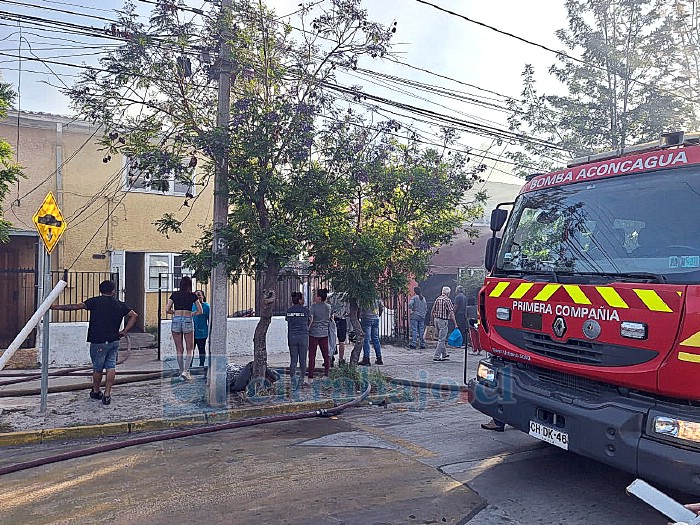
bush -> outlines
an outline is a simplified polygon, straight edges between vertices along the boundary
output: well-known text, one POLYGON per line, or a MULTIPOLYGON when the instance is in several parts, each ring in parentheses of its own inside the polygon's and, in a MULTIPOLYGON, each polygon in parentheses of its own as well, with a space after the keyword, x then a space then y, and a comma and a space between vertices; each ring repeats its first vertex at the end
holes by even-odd
POLYGON ((369 381, 372 386, 372 391, 377 392, 385 392, 387 387, 387 382, 385 377, 380 370, 356 366, 354 367, 347 364, 341 364, 330 370, 329 378, 333 383, 342 382, 350 380, 354 382, 357 389, 362 389, 366 388, 366 382, 369 381))

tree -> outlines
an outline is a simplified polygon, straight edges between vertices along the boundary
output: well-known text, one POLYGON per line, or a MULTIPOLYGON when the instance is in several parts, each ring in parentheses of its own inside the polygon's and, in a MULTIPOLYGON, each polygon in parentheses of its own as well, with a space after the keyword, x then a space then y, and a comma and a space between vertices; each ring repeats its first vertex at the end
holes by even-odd
MULTIPOLYGON (((324 136, 328 153, 322 161, 327 170, 340 180, 346 197, 329 204, 337 207, 322 229, 317 230, 310 249, 313 261, 313 269, 329 278, 335 291, 346 293, 350 303, 350 320, 358 336, 350 360, 351 365, 357 365, 364 338, 359 319, 359 310, 382 296, 407 291, 410 278, 422 279, 426 274, 433 251, 441 245, 450 243, 456 233, 468 221, 482 214, 485 194, 477 193, 476 205, 462 205, 465 193, 479 180, 479 168, 472 170, 467 167, 468 159, 462 153, 453 154, 449 147, 457 139, 454 130, 442 130, 442 149, 422 149, 417 139, 409 135, 405 140, 398 140, 395 135, 401 127, 394 120, 374 126, 367 125, 362 119, 351 115, 329 127, 324 136)), ((477 232, 466 230, 473 235, 477 232)))
MULTIPOLYGON (((389 42, 394 30, 371 21, 359 0, 330 0, 322 3, 300 4, 296 25, 302 30, 300 42, 292 38, 293 29, 257 0, 237 0, 227 16, 214 12, 202 16, 203 27, 193 23, 172 2, 158 2, 147 24, 140 23, 131 4, 124 6, 116 32, 126 38, 126 43, 101 61, 102 70, 90 69, 69 92, 78 113, 104 125, 108 132, 103 142, 109 153, 123 153, 137 160, 131 168, 136 179, 148 172, 150 184, 164 184, 173 171, 177 179, 195 184, 190 169, 200 159, 205 180, 196 184, 207 184, 217 162, 229 157, 228 189, 230 210, 224 235, 227 245, 226 266, 232 280, 244 273, 254 273, 262 284, 258 327, 254 339, 254 377, 264 378, 267 360, 266 337, 275 298, 273 288, 282 267, 306 251, 309 235, 327 215, 325 204, 335 197, 333 182, 317 161, 314 141, 321 117, 331 112, 335 99, 326 87, 334 82, 337 68, 355 67, 361 56, 381 57, 389 52, 389 42), (230 127, 226 130, 216 128, 216 92, 213 80, 224 57, 208 60, 219 52, 224 38, 231 44, 234 69, 230 127)), ((186 263, 205 278, 216 261, 211 256, 211 229, 197 242, 186 263)), ((164 234, 177 233, 184 217, 170 214, 156 221, 157 228, 164 234)))
POLYGON ((523 73, 524 86, 521 101, 510 101, 512 115, 509 120, 511 130, 539 137, 556 146, 559 150, 528 142, 522 142, 523 150, 509 155, 521 165, 521 174, 526 173, 522 166, 534 164, 548 171, 566 159, 600 151, 622 148, 635 143, 657 139, 660 132, 672 129, 684 129, 696 123, 691 102, 678 89, 678 82, 674 80, 679 58, 674 28, 672 6, 663 0, 567 0, 568 27, 556 33, 570 55, 581 57, 578 61, 559 54, 560 65, 553 65, 549 71, 566 87, 567 95, 542 95, 537 92, 533 68, 527 64, 523 73))
MULTIPOLYGON (((23 175, 21 168, 13 159, 14 154, 11 146, 5 139, 0 139, 0 205, 3 203, 9 192, 10 186, 18 181, 23 175)), ((7 118, 8 110, 16 95, 9 84, 5 83, 0 83, 0 118, 7 118)), ((0 206, 0 243, 5 243, 9 241, 9 235, 11 224, 2 217, 2 209, 0 206)))

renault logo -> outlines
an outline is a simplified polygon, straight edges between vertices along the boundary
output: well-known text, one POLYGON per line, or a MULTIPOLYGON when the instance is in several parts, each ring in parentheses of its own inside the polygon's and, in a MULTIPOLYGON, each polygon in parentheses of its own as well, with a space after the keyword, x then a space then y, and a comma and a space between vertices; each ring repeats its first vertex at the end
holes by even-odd
POLYGON ((552 326, 554 334, 559 338, 562 338, 566 332, 567 328, 566 323, 563 317, 557 317, 554 321, 552 326))
POLYGON ((599 337, 601 333, 601 325, 595 320, 589 319, 584 322, 583 327, 583 332, 586 338, 591 339, 595 339, 599 337))

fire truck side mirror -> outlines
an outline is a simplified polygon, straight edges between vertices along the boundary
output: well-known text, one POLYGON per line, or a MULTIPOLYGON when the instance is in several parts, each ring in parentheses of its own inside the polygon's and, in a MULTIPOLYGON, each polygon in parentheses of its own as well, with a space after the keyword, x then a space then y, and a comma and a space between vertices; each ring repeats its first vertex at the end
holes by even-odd
POLYGON ((491 271, 495 263, 497 255, 501 240, 500 238, 494 236, 494 237, 488 239, 487 241, 485 257, 485 267, 487 271, 491 271))
POLYGON ((490 225, 490 229, 494 232, 500 231, 503 227, 507 219, 508 214, 507 210, 499 208, 492 210, 491 214, 490 225))

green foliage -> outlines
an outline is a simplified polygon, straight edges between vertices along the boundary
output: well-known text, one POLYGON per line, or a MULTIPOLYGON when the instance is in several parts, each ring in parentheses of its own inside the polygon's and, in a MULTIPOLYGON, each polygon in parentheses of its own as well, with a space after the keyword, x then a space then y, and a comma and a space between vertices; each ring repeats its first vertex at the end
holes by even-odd
MULTIPOLYGON (((119 16, 118 28, 129 35, 124 44, 101 59, 100 70, 90 68, 68 92, 77 113, 105 127, 106 161, 120 153, 136 160, 129 168, 129 181, 148 176, 152 187, 166 189, 161 184, 173 175, 178 182, 191 183, 190 159, 198 159, 199 184, 210 184, 209 178, 227 163, 229 214, 221 234, 226 244, 222 261, 212 257, 212 227, 208 224, 184 261, 200 279, 207 279, 213 265, 223 262, 234 280, 244 272, 264 276, 258 291, 266 297, 283 266, 309 252, 312 234, 335 220, 344 191, 342 179, 334 178, 325 164, 314 160, 323 156, 316 141, 322 116, 333 118, 336 101, 332 90, 336 68, 354 68, 361 56, 385 57, 394 31, 370 20, 359 0, 328 0, 301 5, 295 25, 308 29, 300 40, 293 40, 290 27, 258 0, 234 0, 232 10, 222 14, 215 2, 206 3, 207 12, 194 23, 166 2, 158 2, 147 22, 136 15, 134 4, 127 3, 119 16), (227 64, 231 69, 230 123, 224 128, 217 126, 217 78, 227 64), (230 56, 222 56, 224 40, 232 47, 230 56)), ((189 209, 155 220, 156 229, 165 235, 178 233, 189 209)), ((263 333, 255 339, 255 374, 261 376, 260 363, 264 363, 263 333)), ((272 299, 261 302, 260 319, 270 319, 272 299)))
MULTIPOLYGON (((11 227, 11 223, 2 218, 2 204, 10 191, 10 187, 19 180, 20 177, 24 177, 21 167, 13 160, 14 153, 9 143, 5 139, 0 139, 0 243, 4 243, 9 241, 9 234, 11 227)), ((0 118, 6 118, 8 110, 12 103, 16 95, 9 84, 5 83, 0 83, 0 118)))
POLYGON ((475 269, 472 274, 466 273, 460 276, 458 283, 463 286, 466 296, 476 298, 477 295, 484 283, 485 277, 485 271, 481 269, 475 269))
POLYGON ((679 42, 679 18, 672 8, 672 3, 661 0, 567 0, 568 27, 557 31, 557 36, 566 47, 567 54, 581 58, 580 62, 560 56, 560 63, 549 70, 566 88, 569 93, 563 96, 545 95, 537 92, 534 70, 529 64, 524 67, 521 100, 508 102, 512 113, 509 120, 511 130, 540 138, 561 148, 553 149, 539 143, 523 141, 521 151, 509 154, 519 165, 521 175, 539 171, 551 171, 570 158, 595 152, 622 148, 628 145, 657 139, 660 132, 697 126, 693 103, 680 88, 679 79, 686 78, 690 63, 700 58, 699 51, 679 42))
POLYGON ((329 378, 332 384, 344 384, 349 381, 353 382, 356 389, 365 389, 368 381, 372 386, 372 391, 377 392, 386 393, 388 384, 387 379, 381 371, 377 369, 360 368, 355 366, 351 366, 347 364, 340 364, 329 370, 329 378))
MULTIPOLYGON (((328 171, 343 180, 337 184, 345 188, 346 198, 335 203, 338 207, 331 220, 316 232, 310 252, 315 270, 328 276, 336 290, 345 292, 361 306, 369 305, 378 296, 406 290, 411 278, 422 279, 426 274, 434 249, 449 242, 467 220, 482 212, 481 203, 469 206, 463 204, 464 194, 480 179, 477 172, 468 168, 466 158, 449 150, 424 149, 409 136, 404 142, 395 139, 396 122, 386 122, 374 127, 366 125, 359 119, 348 118, 343 122, 332 124, 324 135, 330 155, 322 160, 328 171)), ((450 131, 444 131, 444 146, 449 146, 457 137, 450 131)))

